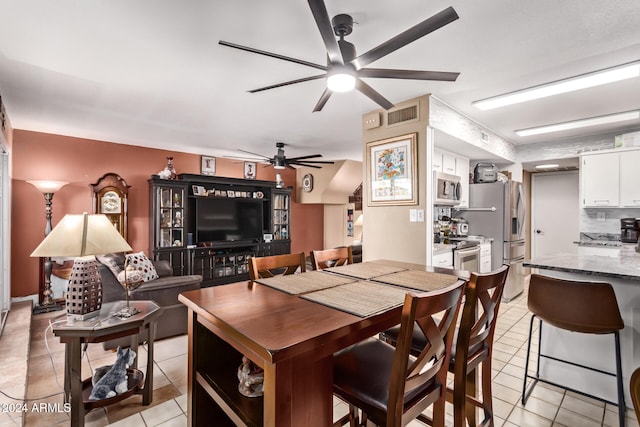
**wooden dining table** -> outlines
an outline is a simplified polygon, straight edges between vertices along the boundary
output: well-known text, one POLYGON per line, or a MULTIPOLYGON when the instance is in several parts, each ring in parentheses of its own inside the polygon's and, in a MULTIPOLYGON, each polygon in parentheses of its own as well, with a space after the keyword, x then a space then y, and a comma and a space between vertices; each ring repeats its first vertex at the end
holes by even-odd
POLYGON ((400 323, 402 298, 406 292, 441 288, 456 281, 461 272, 390 261, 381 260, 364 263, 351 269, 304 273, 288 276, 286 280, 242 282, 184 292, 178 299, 189 308, 188 375, 188 425, 299 427, 332 426, 333 420, 333 353, 400 323), (263 397, 245 397, 238 391, 238 371, 244 355, 264 371, 263 397), (391 283, 412 275, 431 283, 426 289, 411 289, 384 282, 385 275, 391 283), (396 272, 366 278, 354 276, 386 271, 396 272), (314 289, 308 292, 295 285, 301 283, 314 289), (366 302, 361 308, 358 298, 366 302), (370 306, 380 300, 381 306, 370 306), (395 302, 400 294, 400 305, 395 302))

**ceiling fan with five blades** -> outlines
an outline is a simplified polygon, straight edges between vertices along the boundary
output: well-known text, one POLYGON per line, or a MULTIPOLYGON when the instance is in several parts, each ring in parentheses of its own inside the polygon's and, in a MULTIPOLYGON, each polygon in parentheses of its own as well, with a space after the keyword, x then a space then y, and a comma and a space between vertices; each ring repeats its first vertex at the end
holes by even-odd
POLYGON ((333 92, 345 92, 355 88, 385 109, 390 109, 395 105, 362 80, 362 78, 382 78, 445 81, 455 81, 460 73, 450 72, 406 70, 400 69, 364 68, 369 64, 458 19, 458 15, 452 7, 445 9, 381 44, 358 56, 354 45, 343 39, 353 30, 353 18, 348 14, 339 14, 330 20, 323 0, 308 0, 310 8, 325 45, 328 57, 326 66, 270 52, 220 40, 221 45, 303 65, 324 71, 324 73, 279 83, 248 91, 253 93, 327 77, 327 86, 314 108, 314 112, 321 111, 333 92))

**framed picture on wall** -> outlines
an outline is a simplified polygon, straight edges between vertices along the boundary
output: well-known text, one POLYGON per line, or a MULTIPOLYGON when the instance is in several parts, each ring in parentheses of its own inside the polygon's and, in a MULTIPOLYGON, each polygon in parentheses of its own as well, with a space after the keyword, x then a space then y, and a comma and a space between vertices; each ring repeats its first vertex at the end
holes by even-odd
POLYGON ((417 205, 416 154, 417 134, 413 133, 382 140, 367 143, 367 178, 369 185, 369 206, 393 205, 417 205))
POLYGON ((203 156, 201 156, 201 174, 204 175, 215 175, 216 160, 215 157, 203 156))
POLYGON ((256 177, 256 162, 252 162, 246 161, 244 163, 244 178, 247 179, 255 179, 256 177))

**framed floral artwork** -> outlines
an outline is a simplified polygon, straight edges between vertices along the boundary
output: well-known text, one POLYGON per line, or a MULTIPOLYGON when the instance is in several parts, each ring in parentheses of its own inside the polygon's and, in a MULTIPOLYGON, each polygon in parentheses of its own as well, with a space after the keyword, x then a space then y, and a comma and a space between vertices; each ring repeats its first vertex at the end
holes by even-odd
POLYGON ((367 143, 367 178, 369 185, 369 206, 392 205, 417 205, 416 154, 417 134, 414 133, 367 143))

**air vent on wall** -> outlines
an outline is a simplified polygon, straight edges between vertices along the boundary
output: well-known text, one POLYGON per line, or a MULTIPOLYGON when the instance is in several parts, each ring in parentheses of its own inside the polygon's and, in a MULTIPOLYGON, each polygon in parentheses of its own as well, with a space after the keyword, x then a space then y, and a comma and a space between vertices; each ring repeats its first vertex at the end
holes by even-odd
POLYGON ((418 104, 408 106, 387 112, 387 125, 392 125, 406 122, 416 120, 418 119, 418 104))

